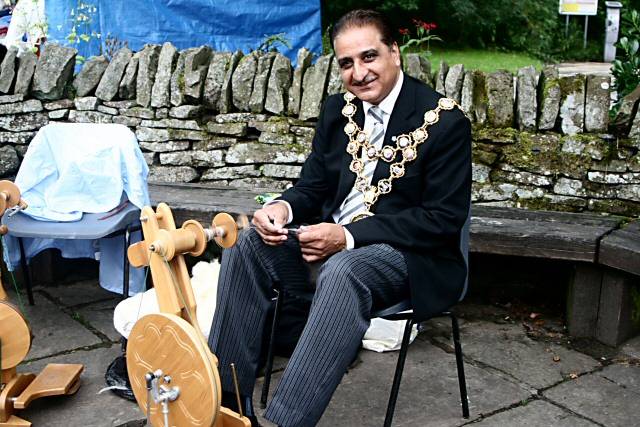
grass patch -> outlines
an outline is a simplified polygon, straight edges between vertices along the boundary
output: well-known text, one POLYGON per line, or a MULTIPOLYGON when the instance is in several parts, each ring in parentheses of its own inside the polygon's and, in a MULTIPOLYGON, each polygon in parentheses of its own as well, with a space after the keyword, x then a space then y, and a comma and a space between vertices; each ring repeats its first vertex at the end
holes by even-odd
POLYGON ((436 70, 442 60, 446 61, 450 65, 459 64, 463 64, 466 69, 475 69, 487 72, 491 72, 501 69, 505 69, 513 73, 517 72, 518 69, 526 66, 533 65, 537 70, 541 70, 543 63, 538 59, 522 53, 474 49, 449 49, 437 47, 432 49, 432 55, 429 59, 432 64, 432 69, 436 70))

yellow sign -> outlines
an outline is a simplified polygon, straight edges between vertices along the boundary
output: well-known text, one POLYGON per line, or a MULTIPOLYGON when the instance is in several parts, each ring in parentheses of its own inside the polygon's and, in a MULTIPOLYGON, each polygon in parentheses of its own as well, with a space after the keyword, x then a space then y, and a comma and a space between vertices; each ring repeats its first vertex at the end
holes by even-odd
POLYGON ((565 15, 596 15, 598 7, 598 0, 559 0, 559 13, 565 15))

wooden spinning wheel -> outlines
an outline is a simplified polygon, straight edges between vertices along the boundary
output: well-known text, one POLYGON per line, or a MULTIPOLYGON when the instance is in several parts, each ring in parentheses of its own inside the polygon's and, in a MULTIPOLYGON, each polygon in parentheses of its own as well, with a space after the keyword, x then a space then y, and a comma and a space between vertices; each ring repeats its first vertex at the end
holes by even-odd
MULTIPOLYGON (((0 427, 27 427, 32 426, 30 422, 13 415, 15 410, 26 408, 32 400, 42 397, 75 393, 80 385, 79 377, 83 369, 83 365, 75 364, 48 364, 40 374, 17 374, 16 367, 26 358, 31 346, 31 331, 28 323, 18 308, 10 303, 0 280, 0 366, 2 387, 0 389, 0 427)), ((8 209, 16 207, 26 209, 26 203, 20 199, 20 191, 11 181, 0 181, 0 217, 8 209)), ((6 226, 0 226, 0 236, 8 232, 6 226)))
POLYGON ((185 222, 181 228, 177 229, 170 208, 161 202, 155 212, 149 207, 142 208, 141 217, 144 240, 129 247, 128 254, 131 265, 137 267, 146 266, 150 267, 161 313, 146 315, 138 320, 130 333, 127 348, 127 369, 133 392, 140 407, 147 414, 148 422, 155 427, 237 427, 250 427, 249 419, 221 406, 221 390, 217 359, 209 349, 196 318, 196 303, 183 255, 187 253, 196 256, 201 255, 211 239, 224 248, 232 247, 237 238, 238 226, 229 214, 217 214, 210 228, 204 229, 199 222, 191 220, 185 222))

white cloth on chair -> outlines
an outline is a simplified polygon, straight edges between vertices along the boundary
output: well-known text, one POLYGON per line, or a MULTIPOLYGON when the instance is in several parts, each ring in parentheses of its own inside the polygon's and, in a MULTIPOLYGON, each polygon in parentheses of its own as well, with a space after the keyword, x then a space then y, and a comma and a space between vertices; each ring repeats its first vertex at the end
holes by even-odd
POLYGON ((24 213, 38 220, 73 221, 80 219, 83 212, 94 213, 108 211, 119 205, 123 190, 131 202, 140 208, 150 204, 146 180, 148 173, 148 167, 140 150, 135 135, 125 125, 107 124, 54 123, 43 127, 32 140, 20 168, 15 181, 29 207, 24 213))

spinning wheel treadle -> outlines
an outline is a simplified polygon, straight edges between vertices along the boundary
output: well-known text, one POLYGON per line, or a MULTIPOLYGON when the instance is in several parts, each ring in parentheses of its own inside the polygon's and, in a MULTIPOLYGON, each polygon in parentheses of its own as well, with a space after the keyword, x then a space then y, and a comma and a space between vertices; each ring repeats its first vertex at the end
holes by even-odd
MULTIPOLYGON (((179 398, 170 404, 169 426, 212 426, 220 407, 220 382, 216 367, 208 356, 208 349, 191 325, 180 317, 173 315, 160 313, 147 315, 138 320, 130 333, 127 356, 127 366, 133 392, 142 411, 146 413, 147 407, 147 391, 145 379, 146 374, 160 369, 164 376, 171 376, 171 381, 166 386, 179 388, 179 398)), ((164 421, 161 406, 152 402, 150 406, 150 423, 155 426, 164 425, 164 421)))

